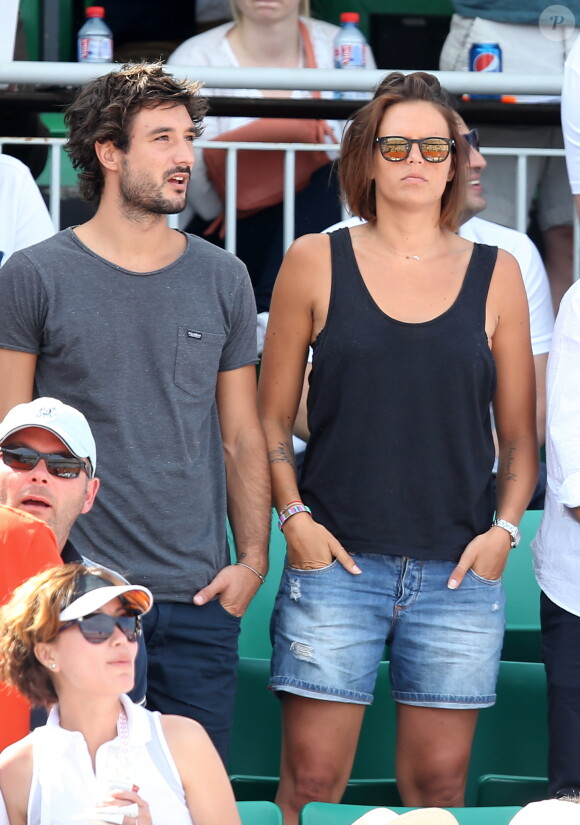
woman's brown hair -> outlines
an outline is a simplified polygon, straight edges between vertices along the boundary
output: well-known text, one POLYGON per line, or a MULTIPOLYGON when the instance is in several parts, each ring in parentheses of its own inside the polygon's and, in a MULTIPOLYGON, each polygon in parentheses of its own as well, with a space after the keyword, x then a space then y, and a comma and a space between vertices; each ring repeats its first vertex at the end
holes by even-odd
POLYGON ((343 200, 351 212, 369 222, 376 221, 376 196, 373 172, 375 153, 378 149, 375 139, 385 112, 396 103, 423 101, 432 104, 443 116, 455 145, 452 160, 454 167, 454 177, 448 183, 442 196, 441 205, 440 225, 452 231, 457 230, 464 207, 468 157, 468 150, 457 126, 456 113, 445 90, 440 85, 436 77, 425 72, 417 72, 405 75, 398 71, 388 75, 379 85, 372 100, 351 117, 343 136, 339 162, 339 178, 343 200))
POLYGON ((57 702, 57 696, 49 670, 39 662, 35 654, 35 644, 54 641, 62 627, 59 617, 60 612, 72 600, 80 577, 88 575, 100 577, 114 585, 124 584, 124 580, 105 569, 73 563, 50 568, 34 576, 15 589, 9 601, 0 608, 0 680, 16 688, 36 706, 47 706, 57 702))

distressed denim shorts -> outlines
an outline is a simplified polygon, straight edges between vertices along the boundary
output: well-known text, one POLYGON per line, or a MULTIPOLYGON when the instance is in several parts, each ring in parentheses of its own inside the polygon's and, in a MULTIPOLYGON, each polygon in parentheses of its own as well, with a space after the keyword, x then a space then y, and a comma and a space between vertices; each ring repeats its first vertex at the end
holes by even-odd
POLYGON ((446 708, 482 708, 493 704, 504 630, 504 594, 502 582, 486 580, 469 570, 458 590, 447 589, 447 581, 455 565, 452 561, 428 560, 373 554, 353 555, 362 573, 356 576, 349 573, 336 561, 323 569, 301 570, 287 566, 283 573, 271 622, 273 648, 270 689, 324 700, 363 704, 371 704, 379 665, 386 643, 390 648, 390 675, 394 700, 410 705, 446 708))

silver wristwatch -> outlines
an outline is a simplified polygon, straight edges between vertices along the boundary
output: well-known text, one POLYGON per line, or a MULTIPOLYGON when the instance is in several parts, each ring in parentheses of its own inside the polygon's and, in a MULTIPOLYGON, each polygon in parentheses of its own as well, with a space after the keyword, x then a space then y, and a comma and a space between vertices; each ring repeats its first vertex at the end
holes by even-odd
POLYGON ((499 519, 495 518, 493 522, 493 526, 498 526, 502 528, 507 531, 510 535, 511 539, 511 549, 516 548, 520 542, 521 538, 521 534, 519 528, 514 524, 503 519, 499 519))

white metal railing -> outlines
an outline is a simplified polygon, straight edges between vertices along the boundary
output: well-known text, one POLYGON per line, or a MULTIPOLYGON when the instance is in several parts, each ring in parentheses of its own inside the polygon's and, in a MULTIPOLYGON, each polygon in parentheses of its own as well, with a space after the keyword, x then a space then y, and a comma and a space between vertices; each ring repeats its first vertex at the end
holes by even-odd
MULTIPOLYGON (((237 153, 241 150, 284 151, 284 188, 283 227, 284 249, 288 248, 294 238, 295 158, 297 151, 324 151, 337 153, 340 146, 331 144, 261 143, 239 143, 228 141, 206 140, 200 139, 195 142, 198 148, 223 148, 227 151, 226 162, 225 248, 235 254, 236 246, 237 153)), ((550 149, 511 147, 484 147, 481 153, 488 156, 514 156, 517 162, 514 191, 516 204, 517 230, 526 232, 528 220, 527 209, 527 163, 529 157, 565 157, 565 149, 550 149)), ((61 152, 66 138, 26 138, 0 137, 0 152, 6 144, 33 144, 48 145, 50 150, 49 210, 56 230, 60 226, 61 176, 61 152)), ((580 271, 580 233, 578 219, 574 219, 574 277, 578 278, 580 271)), ((177 216, 169 216, 170 225, 177 226, 177 216)))
MULTIPOLYGON (((203 82, 208 88, 231 89, 259 89, 372 91, 392 69, 346 71, 338 69, 220 68, 201 66, 182 66, 172 65, 167 69, 177 77, 187 77, 203 82)), ((451 93, 561 95, 562 74, 519 74, 476 72, 445 72, 433 71, 445 89, 451 93)), ((36 61, 0 62, 0 83, 13 83, 73 86, 81 85, 93 78, 119 68, 119 64, 97 64, 36 61)))

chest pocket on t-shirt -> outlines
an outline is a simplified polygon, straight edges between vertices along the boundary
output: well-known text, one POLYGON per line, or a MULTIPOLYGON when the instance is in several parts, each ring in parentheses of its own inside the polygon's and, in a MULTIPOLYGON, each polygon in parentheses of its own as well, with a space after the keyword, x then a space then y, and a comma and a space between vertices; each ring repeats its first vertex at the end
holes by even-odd
POLYGON ((222 352, 226 337, 224 333, 209 332, 195 327, 178 327, 174 381, 177 386, 194 397, 201 398, 208 394, 213 398, 215 391, 216 379, 222 352))

